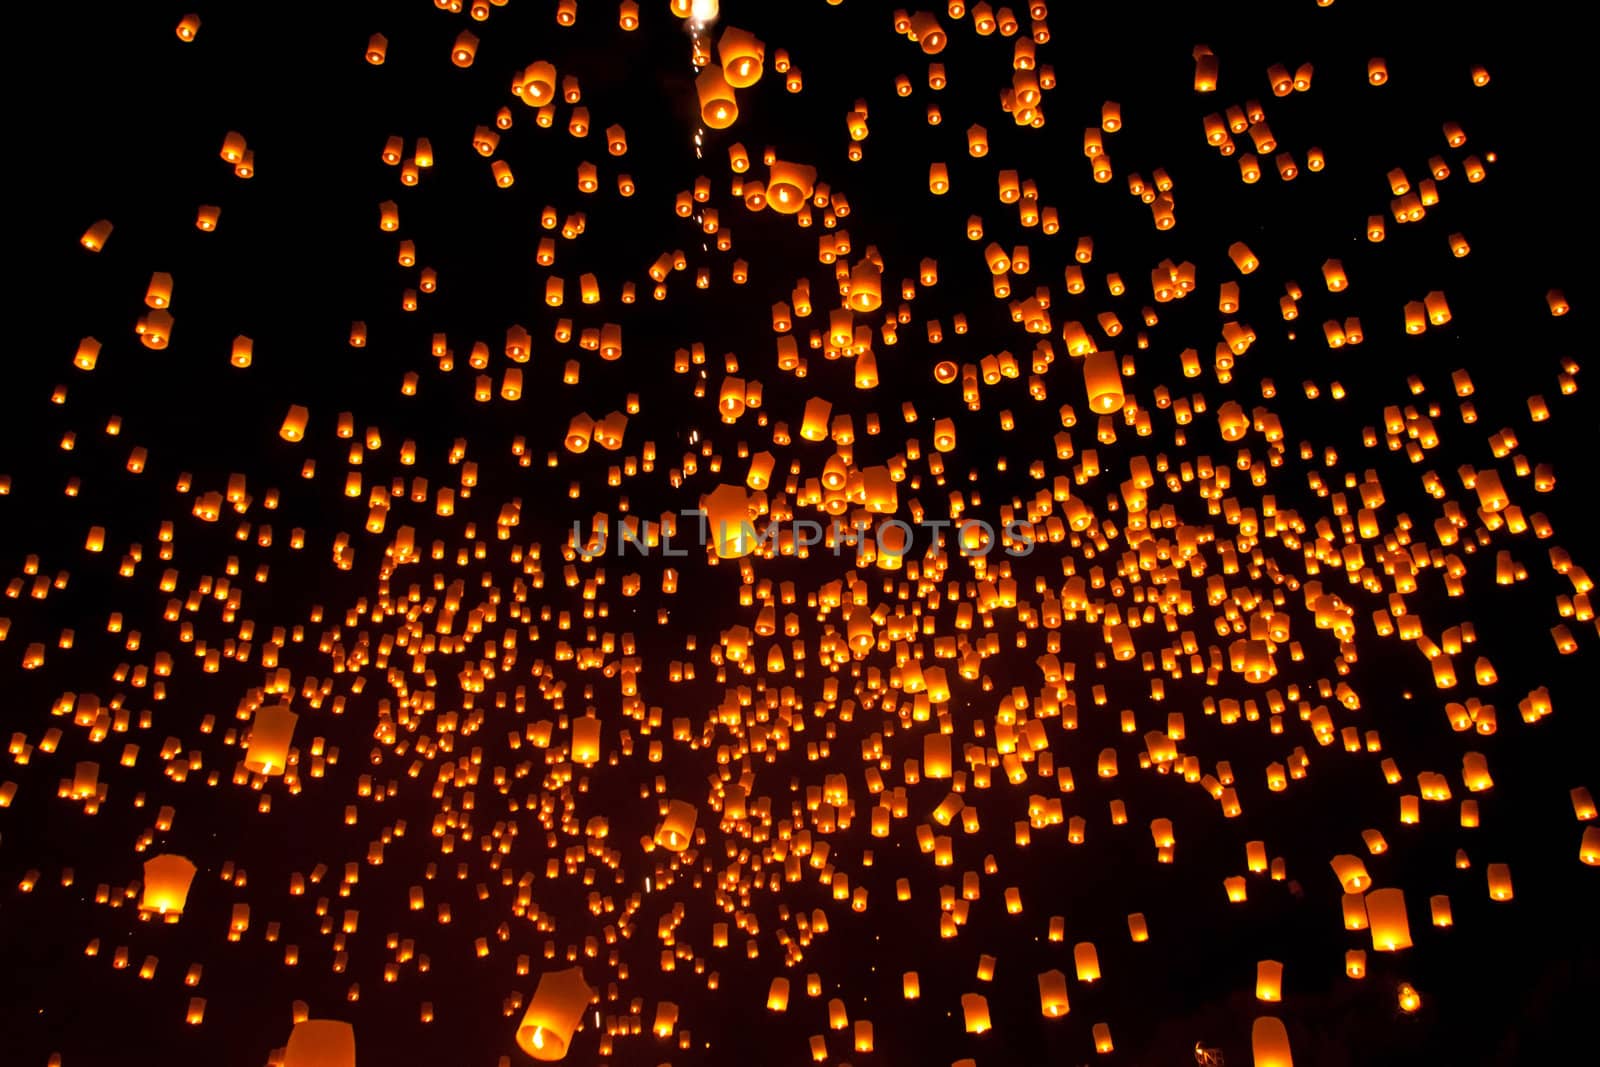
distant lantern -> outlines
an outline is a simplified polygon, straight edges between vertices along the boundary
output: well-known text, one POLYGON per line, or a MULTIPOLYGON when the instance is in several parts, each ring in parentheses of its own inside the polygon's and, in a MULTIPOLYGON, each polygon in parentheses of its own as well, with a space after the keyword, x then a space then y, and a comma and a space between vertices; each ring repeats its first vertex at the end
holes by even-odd
POLYGON ((575 967, 543 974, 524 1014, 515 1036, 518 1047, 533 1059, 541 1061, 557 1061, 566 1057, 571 1041, 594 994, 583 978, 582 968, 575 967))
POLYGON ((285 769, 298 715, 284 706, 269 706, 258 709, 252 720, 246 750, 245 767, 249 772, 270 776, 281 775, 285 769))
POLYGON ((1410 983, 1402 982, 1397 989, 1397 999, 1400 1010, 1405 1013, 1410 1014, 1420 1010, 1422 1003, 1421 997, 1410 983))
POLYGON ((356 1067, 356 1045, 353 1025, 341 1021, 320 1019, 306 1019, 296 1023, 290 1034, 284 1053, 283 1067, 356 1067))

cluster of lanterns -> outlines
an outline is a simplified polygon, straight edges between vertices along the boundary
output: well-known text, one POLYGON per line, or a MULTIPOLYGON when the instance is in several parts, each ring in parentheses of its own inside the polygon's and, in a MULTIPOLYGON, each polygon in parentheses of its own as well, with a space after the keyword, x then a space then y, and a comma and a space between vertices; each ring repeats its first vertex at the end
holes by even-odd
MULTIPOLYGON (((627 174, 629 116, 590 116, 574 61, 555 54, 506 70, 504 107, 467 122, 459 154, 393 135, 378 140, 403 189, 442 167, 482 167, 491 196, 548 195, 534 255, 537 327, 483 327, 491 342, 432 332, 426 355, 445 376, 468 344, 474 403, 550 406, 509 443, 477 429, 440 446, 284 397, 274 448, 293 455, 343 530, 321 544, 255 472, 178 489, 192 499, 156 535, 96 524, 79 567, 109 569, 164 598, 141 646, 136 605, 110 605, 105 638, 121 647, 114 685, 85 677, 48 709, 18 709, 10 753, 21 767, 69 761, 48 799, 94 813, 171 797, 179 814, 199 784, 252 791, 257 813, 371 828, 371 843, 265 888, 163 812, 130 855, 85 857, 108 908, 137 897, 136 943, 155 943, 204 896, 229 902, 228 941, 258 934, 251 913, 300 914, 310 884, 325 894, 305 937, 327 938, 336 975, 361 951, 355 899, 403 885, 412 917, 471 948, 424 963, 412 931, 390 935, 383 977, 503 963, 506 1062, 606 1059, 633 1041, 688 1053, 718 1019, 630 993, 630 971, 689 972, 735 1011, 813 1018, 818 1031, 790 1053, 824 1064, 894 1050, 898 1036, 799 975, 811 941, 858 913, 957 940, 991 907, 1061 946, 1058 965, 1024 977, 1046 1026, 1096 1011, 1101 951, 1008 877, 1043 851, 1076 848, 1146 815, 1157 862, 1169 864, 1316 775, 1323 751, 1369 760, 1391 791, 1395 824, 1325 840, 1348 980, 1382 967, 1400 1014, 1423 1010, 1402 955, 1456 922, 1449 894, 1406 897, 1384 832, 1419 825, 1468 843, 1493 816, 1497 729, 1537 727, 1557 703, 1520 665, 1511 692, 1470 623, 1421 617, 1419 593, 1522 581, 1536 540, 1562 590, 1544 622, 1554 656, 1578 652, 1594 624, 1591 580, 1537 507, 1556 475, 1517 450, 1521 422, 1500 430, 1484 453, 1469 369, 1449 380, 1462 431, 1419 375, 1370 428, 1358 461, 1295 439, 1273 379, 1245 374, 1245 356, 1292 342, 1301 309, 1328 308, 1327 345, 1360 344, 1362 272, 1326 257, 1311 295, 1240 240, 1191 262, 1135 263, 1108 239, 1068 238, 1039 181, 1004 164, 1006 141, 978 124, 947 137, 936 129, 953 36, 1012 39, 998 109, 1029 137, 1055 84, 1046 2, 895 12, 885 62, 928 71, 846 114, 837 157, 745 147, 782 138, 747 126, 744 101, 806 88, 789 54, 720 19, 715 0, 668 0, 693 27, 694 110, 727 175, 627 174), (762 348, 708 359, 706 342, 651 337, 682 380, 679 456, 652 441, 621 338, 639 299, 686 301, 721 275, 764 295, 748 305, 762 348), (942 249, 870 244, 873 205, 846 192, 874 122, 919 91, 929 99, 928 201, 962 206, 942 249), (628 280, 556 272, 606 202, 624 205, 639 182, 688 185, 672 204, 686 248, 643 252, 628 280), (1382 640, 1404 649, 1441 696, 1435 767, 1403 767, 1384 750, 1384 714, 1358 653, 1382 640), (369 577, 360 600, 285 619, 251 587, 279 579, 272 552, 369 577), (530 537, 523 522, 547 503, 494 476, 490 450, 571 478, 548 508, 601 496, 562 539, 530 537), (513 175, 504 150, 517 137, 561 136, 604 129, 604 150, 568 177, 513 175), (818 233, 816 263, 733 260, 732 222, 818 233), (1425 476, 1441 517, 1413 523, 1385 488, 1446 442, 1462 451, 1425 476), (1155 307, 1216 287, 1215 337, 1168 337, 1155 307), (191 672, 241 678, 237 707, 177 711, 191 672), (484 929, 442 900, 447 868, 505 906, 484 929), (588 375, 618 384, 617 407, 599 418, 551 393, 588 375), (241 546, 219 561, 188 556, 185 530, 235 524, 241 546), (629 485, 675 492, 681 507, 650 518, 629 508, 629 485), (956 185, 948 160, 962 152, 996 173, 982 190, 956 185), (408 828, 383 807, 399 794, 433 805, 431 825, 408 828), (1212 756, 1246 734, 1276 757, 1255 767, 1212 756), (421 832, 434 848, 423 874, 385 856, 421 832), (979 855, 985 821, 1002 821, 1015 853, 979 855), (539 886, 557 880, 582 906, 542 911, 539 886), (720 982, 720 962, 775 971, 758 984, 720 982), (987 335, 961 303, 994 303, 1006 325, 987 335), (984 284, 947 299, 945 277, 970 269, 984 284), (1241 319, 1258 304, 1275 309, 1282 331, 1241 319), (867 889, 884 866, 894 867, 893 900, 867 889), (1048 434, 1014 410, 1050 403, 1048 434), (351 721, 371 754, 338 752, 351 721), (112 733, 131 737, 118 760, 97 749, 112 733), (653 622, 681 651, 634 633, 653 622), (693 562, 650 550, 692 544, 693 562), (349 899, 337 923, 326 893, 349 899)), ((1310 63, 1236 73, 1203 45, 1194 51, 1194 92, 1248 95, 1202 118, 1207 142, 1257 182, 1266 155, 1286 183, 1300 172, 1255 98, 1314 91, 1310 63)), ((1395 226, 1466 203, 1493 156, 1468 156, 1464 128, 1447 120, 1420 182, 1389 173, 1395 226)), ((12 670, 53 672, 91 620, 51 635, 33 605, 67 584, 29 555, 0 634, 12 670)), ((1269 958, 1255 961, 1256 1016, 1239 1021, 1257 1067, 1290 1067, 1295 975, 1269 958)), ((395 306, 424 320, 441 278, 400 194, 380 193, 375 235, 407 274, 395 306)), ((359 1037, 350 1023, 299 1012, 272 1060, 283 1067, 350 1067, 359 1037)), ((916 966, 903 966, 901 992, 978 1051, 953 1063, 982 1065, 995 991, 931 1004, 916 966)), ((437 45, 455 68, 482 73, 506 0, 436 5, 469 20, 437 45)), ((1299 876, 1267 840, 1252 838, 1218 899, 1239 907, 1299 876)), ((1433 290, 1368 318, 1395 342, 1472 316, 1433 290)), ((174 348, 174 273, 151 270, 133 332, 146 349, 174 348)), ((1093 183, 1113 179, 1107 140, 1128 137, 1138 111, 1106 100, 1083 138, 1093 183)), ((1176 226, 1171 175, 1127 176, 1158 232, 1176 226)), ((1597 809, 1582 785, 1571 791, 1579 863, 1600 867, 1597 809)), ((79 381, 122 357, 115 342, 84 336, 68 361, 79 381)), ((360 59, 378 69, 425 42, 373 33, 360 59)), ((1486 862, 1478 892, 1496 904, 1516 901, 1509 864, 1486 862)), ((219 152, 238 180, 254 179, 255 150, 233 130, 219 152)), ((281 356, 239 333, 224 356, 235 372, 281 356)), ((1086 1019, 1082 1051, 1114 1055, 1110 1021, 1086 1019)), ((111 219, 83 231, 86 253, 116 255, 111 219)), ((622 0, 617 31, 636 33, 653 13, 622 0)), ((1306 403, 1339 403, 1344 387, 1306 379, 1306 403)), ((1127 914, 1130 942, 1160 941, 1160 923, 1127 914)), ((1384 241, 1389 222, 1377 214, 1350 224, 1371 245, 1384 241)), ((0 771, 0 810, 21 806, 26 791, 0 771)), ((1375 57, 1353 81, 1389 85, 1389 64, 1375 57)), ((1560 409, 1540 394, 1520 409, 1527 425, 1560 409)), ((184 1022, 206 1026, 206 998, 185 993, 184 1022)), ((121 476, 136 480, 155 458, 136 446, 121 476)), ((1556 400, 1577 392, 1578 364, 1565 361, 1556 400)), ((195 227, 215 232, 223 209, 201 205, 195 227)), ((176 36, 207 48, 189 14, 176 36)), ((555 22, 573 26, 579 5, 562 0, 555 22)), ((978 981, 995 982, 995 956, 982 954, 978 981)), ((1459 232, 1435 258, 1469 253, 1459 232)), ((406 371, 402 397, 433 378, 406 371)), ((1307 171, 1333 166, 1307 146, 1307 171)))

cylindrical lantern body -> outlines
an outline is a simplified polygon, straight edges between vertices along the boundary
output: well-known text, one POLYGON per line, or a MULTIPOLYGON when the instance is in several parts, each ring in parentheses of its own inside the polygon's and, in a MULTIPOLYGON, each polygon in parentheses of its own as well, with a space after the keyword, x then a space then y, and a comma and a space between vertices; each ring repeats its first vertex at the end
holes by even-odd
POLYGON ((1292 1067, 1292 1059, 1287 1031, 1280 1019, 1268 1016, 1257 1017, 1252 1026, 1252 1044, 1254 1067, 1292 1067))
POLYGON ((298 716, 283 706, 270 706, 259 709, 254 716, 246 749, 245 767, 250 772, 269 776, 280 775, 284 772, 298 716))
POLYGON ((144 865, 144 884, 140 909, 157 913, 173 919, 182 912, 196 869, 195 865, 183 856, 164 854, 148 859, 144 865))
POLYGON ((338 1020, 307 1019, 296 1024, 290 1034, 282 1062, 285 1067, 356 1067, 356 1048, 353 1026, 338 1020))
POLYGON ((698 812, 693 805, 681 800, 675 800, 670 802, 667 814, 655 832, 654 839, 657 845, 670 851, 679 852, 685 851, 692 840, 698 812))
POLYGON ((1397 888, 1370 891, 1365 897, 1366 909, 1369 921, 1374 950, 1382 951, 1396 951, 1408 948, 1412 945, 1403 891, 1397 888))
POLYGON ((572 1038, 593 996, 593 992, 584 980, 581 968, 575 967, 560 971, 543 973, 516 1034, 516 1041, 520 1049, 535 1060, 556 1061, 565 1058, 572 1038))

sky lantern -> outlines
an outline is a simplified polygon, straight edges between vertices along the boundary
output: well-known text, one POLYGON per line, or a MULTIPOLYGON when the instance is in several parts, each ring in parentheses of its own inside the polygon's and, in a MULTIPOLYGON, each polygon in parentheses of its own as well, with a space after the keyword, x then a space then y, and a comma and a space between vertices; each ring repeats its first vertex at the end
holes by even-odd
POLYGON ((1251 1029, 1251 1041, 1254 1067, 1292 1067, 1293 1063, 1287 1029, 1280 1019, 1270 1016, 1260 1016, 1253 1021, 1251 1029))
POLYGON ((1282 1000, 1282 983, 1283 965, 1279 961, 1263 960, 1257 963, 1256 998, 1261 1001, 1276 1002, 1282 1000))
POLYGON ((1050 1018, 1056 1018, 1067 1014, 1070 1010, 1068 996, 1066 975, 1059 970, 1052 969, 1037 975, 1041 1013, 1050 1018))
POLYGON ((926 55, 936 55, 944 50, 948 39, 936 16, 931 12, 919 12, 912 16, 908 28, 908 33, 926 55))
POLYGON ((1101 976, 1097 951, 1093 943, 1085 941, 1074 944, 1073 955, 1078 980, 1087 983, 1092 983, 1099 980, 1101 976))
POLYGON ((535 1060, 546 1062, 562 1060, 567 1056, 571 1042, 594 995, 593 990, 586 984, 581 966, 542 973, 516 1032, 516 1043, 519 1049, 535 1060))
POLYGON ((1373 949, 1383 952, 1392 952, 1410 948, 1412 944, 1403 891, 1397 888, 1385 888, 1367 893, 1364 898, 1366 914, 1370 927, 1373 949))
POLYGON ((258 709, 251 721, 244 766, 253 773, 271 776, 282 775, 286 769, 298 715, 281 705, 272 705, 258 709))
POLYGON ((727 84, 735 89, 748 88, 756 84, 762 76, 765 53, 765 44, 748 32, 730 26, 723 29, 717 44, 717 55, 727 84))
POLYGON ((593 765, 600 760, 600 751, 601 724, 597 718, 587 716, 573 720, 572 729, 572 757, 574 762, 583 765, 593 765))
POLYGON ((196 869, 195 865, 184 857, 171 854, 161 854, 145 860, 143 894, 140 904, 140 911, 153 913, 169 921, 176 921, 183 911, 196 869))
POLYGON ((526 105, 537 108, 546 106, 554 100, 557 86, 557 71, 554 65, 546 61, 541 60, 533 63, 523 70, 520 76, 520 97, 526 105))
POLYGON ((983 995, 976 993, 964 993, 960 999, 966 1032, 970 1034, 983 1034, 992 1028, 988 1003, 983 995))
POLYGON ((725 78, 721 68, 716 66, 707 66, 696 78, 695 82, 699 103, 701 119, 708 128, 719 130, 729 128, 736 120, 739 113, 733 88, 725 78))
POLYGON ((1099 351, 1085 355, 1083 375, 1091 409, 1101 413, 1110 413, 1121 409, 1124 402, 1119 361, 1113 352, 1099 351))
POLYGON ((681 852, 687 849, 693 838, 697 814, 695 807, 687 802, 679 800, 674 800, 669 803, 666 815, 656 829, 654 836, 655 844, 672 852, 681 852))
POLYGON ((720 485, 703 499, 702 508, 708 533, 716 555, 724 559, 737 559, 753 551, 757 540, 749 509, 749 498, 743 489, 734 485, 720 485))
POLYGON ((356 1045, 354 1029, 349 1023, 326 1019, 305 1019, 296 1023, 290 1033, 284 1052, 283 1067, 356 1067, 356 1045))
POLYGON ((108 220, 102 219, 92 224, 84 233, 80 239, 80 244, 88 251, 98 253, 104 248, 113 228, 113 224, 108 220))

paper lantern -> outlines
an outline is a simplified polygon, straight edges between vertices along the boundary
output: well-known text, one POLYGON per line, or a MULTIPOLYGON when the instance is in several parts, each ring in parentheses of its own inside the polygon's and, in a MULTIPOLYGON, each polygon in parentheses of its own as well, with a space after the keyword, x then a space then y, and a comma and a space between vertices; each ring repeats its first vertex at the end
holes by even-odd
POLYGON ((525 104, 531 107, 541 108, 551 103, 555 98, 557 71, 553 64, 543 61, 539 61, 532 64, 523 71, 520 77, 520 97, 525 104))
POLYGON ((1256 990, 1255 994, 1257 999, 1266 1002, 1279 1002, 1282 998, 1282 983, 1283 963, 1272 960, 1260 960, 1257 965, 1256 990))
POLYGON ((275 705, 258 709, 252 720, 245 756, 245 768, 252 773, 274 776, 283 774, 287 766, 288 754, 298 716, 285 706, 275 705))
POLYGON ((585 717, 574 719, 572 723, 572 761, 581 765, 590 766, 598 762, 600 757, 601 724, 599 718, 585 717))
POLYGON ((720 67, 708 65, 696 78, 695 82, 702 120, 707 127, 720 130, 730 127, 738 118, 738 109, 733 88, 729 85, 720 67))
POLYGON ((801 211, 813 196, 817 173, 815 167, 775 160, 769 165, 769 178, 765 189, 767 206, 779 214, 792 215, 801 211))
POLYGON ((1067 1014, 1070 1010, 1068 998, 1066 974, 1059 970, 1053 969, 1037 975, 1041 1013, 1047 1017, 1054 1018, 1067 1014))
POLYGON ((158 914, 170 921, 176 920, 183 910, 196 869, 195 865, 183 856, 162 853, 147 860, 144 865, 144 882, 140 910, 158 914))
POLYGON ((1260 1016, 1252 1022, 1251 1039, 1254 1067, 1292 1067, 1292 1059, 1287 1031, 1282 1021, 1276 1017, 1260 1016))
POLYGON ((692 841, 697 817, 697 810, 693 805, 681 800, 674 800, 669 803, 667 814, 654 833, 654 844, 673 852, 684 852, 692 841))
POLYGON ((1121 410, 1124 402, 1120 365, 1115 353, 1104 351, 1088 353, 1084 358, 1083 374, 1090 407, 1097 413, 1108 414, 1121 410))
POLYGON ((356 1067, 356 1045, 353 1025, 341 1021, 321 1019, 307 1019, 294 1024, 284 1051, 283 1067, 356 1067))
POLYGON ((751 33, 729 26, 723 32, 717 44, 718 59, 727 84, 736 89, 747 88, 756 84, 762 76, 765 51, 765 45, 751 33))
POLYGON ((1362 893, 1371 887, 1372 882, 1362 861, 1356 855, 1340 854, 1331 859, 1331 865, 1336 876, 1347 893, 1362 893))
POLYGON ((1410 948, 1412 944, 1403 891, 1397 888, 1386 888, 1368 893, 1364 898, 1365 909, 1370 926, 1373 948, 1378 951, 1392 952, 1410 948))
POLYGON ((582 968, 574 967, 560 971, 544 972, 520 1022, 515 1038, 518 1047, 529 1056, 538 1061, 557 1061, 565 1058, 574 1035, 594 994, 584 980, 582 968))
POLYGON ((1073 952, 1075 967, 1078 980, 1086 983, 1090 983, 1100 980, 1101 974, 1096 947, 1092 942, 1085 941, 1075 944, 1073 952))
POLYGON ((925 54, 932 55, 942 52, 947 44, 947 37, 935 15, 930 12, 919 12, 911 17, 908 29, 909 34, 925 54))
POLYGON ((991 1029, 990 1013, 986 998, 976 993, 966 993, 961 996, 960 1001, 963 1013, 966 1033, 981 1034, 991 1029))
POLYGON ((756 547, 757 539, 751 519, 749 498, 744 490, 736 485, 720 485, 702 500, 702 509, 713 548, 720 559, 735 559, 748 555, 756 547))
POLYGON ((1579 859, 1583 864, 1591 866, 1600 866, 1600 827, 1591 826, 1585 828, 1580 842, 1579 859))

